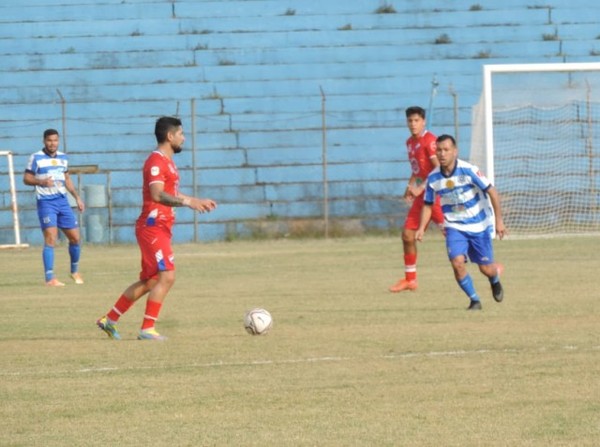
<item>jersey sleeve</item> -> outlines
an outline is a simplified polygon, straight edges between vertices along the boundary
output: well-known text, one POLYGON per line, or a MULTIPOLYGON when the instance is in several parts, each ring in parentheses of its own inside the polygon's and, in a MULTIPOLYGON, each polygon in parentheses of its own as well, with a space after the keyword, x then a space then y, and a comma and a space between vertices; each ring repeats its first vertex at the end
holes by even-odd
POLYGON ((148 185, 148 186, 154 183, 165 183, 168 168, 162 159, 162 157, 151 157, 148 161, 145 167, 145 171, 144 176, 148 185))
POLYGON ((428 137, 426 141, 425 148, 424 148, 428 158, 432 158, 436 156, 436 136, 430 133, 426 136, 428 137))
POLYGON ((477 166, 471 166, 470 173, 470 175, 474 183, 483 191, 487 191, 492 185, 491 183, 479 169, 477 166))
POLYGON ((30 173, 35 174, 37 170, 37 165, 35 157, 33 153, 29 158, 25 171, 30 173))
POLYGON ((428 177, 424 194, 424 203, 427 205, 433 205, 433 204, 435 200, 435 192, 432 186, 429 178, 428 177))

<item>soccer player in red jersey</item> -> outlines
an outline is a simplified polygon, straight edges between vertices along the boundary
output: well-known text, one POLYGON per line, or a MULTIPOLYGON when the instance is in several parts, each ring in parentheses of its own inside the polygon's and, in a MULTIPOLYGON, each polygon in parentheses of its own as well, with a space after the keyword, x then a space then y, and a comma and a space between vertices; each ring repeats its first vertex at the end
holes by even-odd
MULTIPOLYGON (((422 107, 412 106, 405 111, 408 128, 411 134, 406 143, 408 158, 412 171, 403 198, 411 207, 406 218, 402 234, 405 266, 405 276, 389 288, 391 292, 396 293, 408 290, 413 291, 418 288, 416 272, 417 258, 417 247, 415 241, 415 235, 420 223, 421 211, 424 205, 424 193, 427 177, 432 170, 439 165, 436 155, 436 136, 426 129, 426 112, 422 107)), ((441 227, 444 219, 438 197, 432 209, 432 220, 441 227)))
POLYGON ((172 229, 175 219, 174 207, 186 206, 200 212, 209 212, 216 208, 216 203, 210 199, 197 198, 185 195, 178 191, 179 175, 173 159, 174 155, 180 153, 185 140, 181 120, 173 117, 161 117, 156 121, 155 132, 157 147, 146 160, 143 169, 143 205, 141 213, 136 222, 136 236, 141 253, 141 271, 139 280, 130 285, 122 294, 108 313, 97 321, 97 326, 105 332, 109 337, 117 340, 121 338, 116 326, 117 321, 138 299, 147 294, 146 308, 138 340, 163 340, 167 339, 156 331, 155 326, 164 300, 175 281, 175 270, 173 250, 171 245, 172 229))

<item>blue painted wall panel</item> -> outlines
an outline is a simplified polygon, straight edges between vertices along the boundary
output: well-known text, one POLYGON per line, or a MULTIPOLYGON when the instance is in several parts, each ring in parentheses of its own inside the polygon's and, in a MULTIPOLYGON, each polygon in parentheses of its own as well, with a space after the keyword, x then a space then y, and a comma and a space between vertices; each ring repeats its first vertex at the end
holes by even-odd
MULTIPOLYGON (((255 233, 257 221, 267 219, 278 224, 299 219, 322 219, 322 90, 326 96, 327 149, 330 210, 333 219, 353 218, 376 228, 401 225, 406 209, 399 199, 410 173, 403 144, 407 135, 403 113, 405 106, 430 102, 433 75, 441 82, 428 120, 435 134, 453 133, 457 117, 461 156, 469 155, 471 107, 480 98, 482 65, 492 63, 589 61, 597 39, 597 7, 583 0, 546 8, 529 8, 518 0, 483 5, 482 11, 470 11, 473 2, 458 0, 450 4, 441 0, 395 5, 397 14, 374 14, 379 3, 368 0, 340 3, 315 0, 291 0, 284 5, 274 0, 176 1, 132 0, 124 3, 117 0, 37 0, 36 4, 0 5, 3 65, 0 69, 0 148, 15 151, 15 167, 20 176, 30 153, 41 148, 41 132, 49 126, 64 131, 58 88, 66 101, 66 132, 63 143, 68 147, 72 165, 94 164, 111 173, 115 242, 133 242, 133 224, 140 210, 141 165, 155 145, 153 127, 156 116, 180 114, 187 136, 184 152, 177 156, 183 193, 191 193, 194 175, 201 195, 220 201, 219 210, 201 218, 202 241, 255 233), (191 98, 195 98, 196 159, 197 171, 193 173, 191 98), (433 41, 445 33, 452 42, 439 46, 433 41), (458 93, 459 108, 456 114, 450 86, 458 93), (554 33, 561 39, 548 41, 542 35, 554 33)), ((18 187, 24 231, 29 241, 41 242, 33 192, 18 179, 18 187)), ((192 210, 180 209, 176 242, 190 241, 194 231, 192 210)), ((104 174, 82 176, 83 185, 103 183, 104 174)), ((0 184, 0 202, 6 201, 7 193, 0 184)))
POLYGON ((241 168, 229 169, 203 169, 201 175, 201 181, 203 185, 213 186, 224 185, 253 185, 257 183, 257 177, 255 169, 251 168, 239 167, 241 168))

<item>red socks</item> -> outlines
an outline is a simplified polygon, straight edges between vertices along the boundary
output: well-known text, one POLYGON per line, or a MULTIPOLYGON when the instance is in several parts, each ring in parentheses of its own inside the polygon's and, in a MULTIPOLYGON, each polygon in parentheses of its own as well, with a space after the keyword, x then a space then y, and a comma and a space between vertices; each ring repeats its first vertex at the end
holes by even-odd
POLYGON ((405 268, 405 277, 407 281, 416 281, 416 268, 417 254, 404 254, 405 268))
POLYGON ((134 304, 134 301, 130 301, 125 295, 121 295, 111 310, 107 314, 107 318, 115 322, 117 322, 122 315, 134 304))
POLYGON ((146 304, 146 308, 143 321, 142 328, 140 329, 144 330, 154 328, 156 320, 157 320, 162 306, 162 302, 152 301, 148 300, 146 304))

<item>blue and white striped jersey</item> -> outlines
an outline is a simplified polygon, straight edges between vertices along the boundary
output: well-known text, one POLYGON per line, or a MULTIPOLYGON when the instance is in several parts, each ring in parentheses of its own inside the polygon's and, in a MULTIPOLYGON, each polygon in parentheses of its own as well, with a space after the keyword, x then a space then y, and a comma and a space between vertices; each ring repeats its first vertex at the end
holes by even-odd
POLYGON ((65 185, 65 174, 68 170, 68 163, 67 154, 57 151, 55 157, 51 157, 46 154, 43 149, 30 156, 26 169, 26 171, 35 175, 36 179, 52 178, 56 184, 51 187, 35 186, 37 200, 49 200, 66 196, 67 192, 65 185))
POLYGON ((444 217, 444 226, 468 233, 480 233, 486 231, 493 233, 495 222, 493 210, 489 202, 486 191, 492 186, 490 182, 479 170, 476 166, 462 160, 458 159, 455 168, 451 174, 447 177, 441 172, 440 167, 435 168, 427 178, 427 186, 425 191, 424 202, 429 205, 433 204, 436 195, 440 195, 442 210, 444 217))

